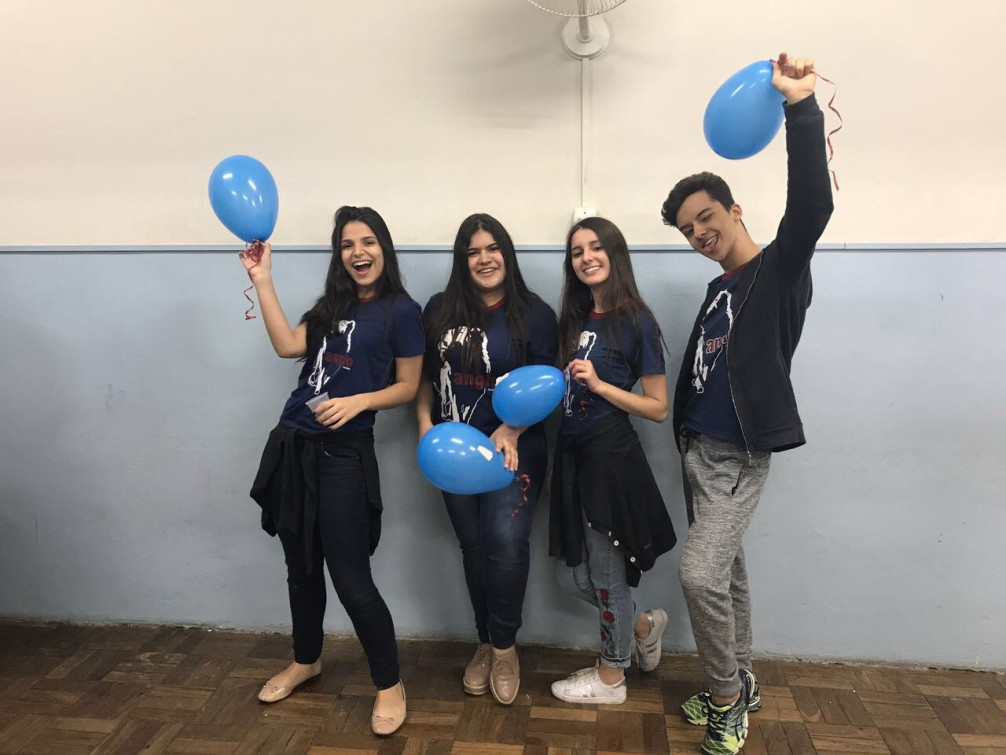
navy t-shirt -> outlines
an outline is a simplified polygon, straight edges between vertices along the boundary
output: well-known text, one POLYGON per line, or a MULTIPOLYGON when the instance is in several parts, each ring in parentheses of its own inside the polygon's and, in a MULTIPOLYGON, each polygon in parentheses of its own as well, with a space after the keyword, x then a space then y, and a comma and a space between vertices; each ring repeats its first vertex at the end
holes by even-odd
MULTIPOLYGON (((358 300, 339 323, 337 332, 328 334, 308 344, 305 362, 296 387, 284 407, 280 420, 282 424, 313 434, 332 432, 317 421, 307 402, 323 397, 334 398, 378 391, 390 385, 394 381, 395 358, 422 355, 425 349, 422 315, 418 304, 407 296, 390 298, 358 300)), ((366 411, 361 413, 334 432, 349 432, 369 429, 373 427, 376 411, 366 411)))
MULTIPOLYGON (((493 410, 492 393, 498 378, 516 368, 530 364, 554 365, 556 359, 558 344, 558 330, 556 316, 551 307, 537 297, 533 297, 530 306, 523 312, 523 324, 526 343, 524 359, 520 345, 510 332, 506 316, 505 299, 487 310, 491 320, 485 330, 478 326, 459 326, 442 334, 438 344, 440 359, 436 377, 433 381, 434 401, 431 418, 434 424, 450 421, 463 422, 490 436, 502 423, 493 410), (474 370, 466 369, 464 358, 466 349, 472 341, 479 345, 479 358, 474 370)), ((429 301, 424 311, 427 327, 440 306, 443 294, 436 294, 429 301)))
MULTIPOLYGON (((579 339, 579 347, 574 358, 591 361, 600 380, 629 392, 642 375, 665 374, 665 366, 659 327, 654 318, 642 312, 638 314, 637 322, 628 314, 620 311, 606 314, 591 313, 579 339)), ((563 403, 563 416, 560 432, 564 435, 573 435, 604 417, 621 410, 588 389, 586 385, 569 379, 563 403)))
POLYGON ((683 411, 683 425, 705 435, 722 440, 743 443, 744 439, 734 405, 729 382, 726 349, 732 326, 739 304, 736 294, 740 277, 739 268, 715 279, 709 284, 706 300, 708 304, 702 320, 699 337, 693 347, 692 378, 687 399, 683 411))

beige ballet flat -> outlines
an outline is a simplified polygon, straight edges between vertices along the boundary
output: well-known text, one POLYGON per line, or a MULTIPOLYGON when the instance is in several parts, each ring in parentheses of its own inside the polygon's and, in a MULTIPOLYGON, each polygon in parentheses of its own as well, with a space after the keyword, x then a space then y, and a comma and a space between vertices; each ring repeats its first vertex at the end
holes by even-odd
POLYGON ((401 692, 402 702, 402 707, 400 713, 390 716, 380 716, 376 715, 377 705, 376 697, 371 720, 372 731, 376 734, 382 736, 389 736, 398 730, 405 722, 407 711, 406 695, 404 685, 400 680, 397 686, 401 692))
POLYGON ((290 695, 299 686, 305 682, 319 675, 322 669, 320 659, 311 665, 309 675, 292 685, 279 685, 275 680, 279 675, 275 676, 264 684, 258 695, 258 700, 265 703, 274 703, 284 699, 290 695))

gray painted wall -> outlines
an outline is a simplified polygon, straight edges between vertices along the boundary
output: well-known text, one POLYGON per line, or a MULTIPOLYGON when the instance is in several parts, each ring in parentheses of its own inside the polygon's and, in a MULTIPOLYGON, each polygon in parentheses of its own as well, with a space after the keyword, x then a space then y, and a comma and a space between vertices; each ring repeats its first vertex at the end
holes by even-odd
MULTIPOLYGON (((67 620, 187 623, 283 631, 288 622, 281 548, 258 528, 258 507, 246 496, 263 442, 295 380, 299 365, 274 357, 260 321, 243 321, 245 277, 230 253, 0 254, 0 352, 5 370, 0 385, 0 615, 67 620)), ((978 251, 825 251, 816 258, 816 295, 793 371, 810 445, 777 457, 762 504, 746 540, 755 604, 756 650, 768 654, 1006 668, 1006 605, 1003 601, 1002 537, 1006 516, 1001 497, 1006 402, 1002 400, 1005 249, 978 251)), ((414 461, 415 427, 411 407, 382 413, 376 427, 386 503, 384 538, 373 562, 401 636, 473 637, 458 549, 437 492, 424 482, 414 461)), ((691 253, 645 252, 635 254, 636 275, 664 330, 672 373, 679 362, 692 317, 715 267, 691 253)), ((590 646, 597 628, 585 606, 557 591, 545 550, 546 506, 538 508, 522 641, 590 646)), ((677 550, 646 575, 636 597, 641 607, 664 605, 673 618, 665 643, 676 650, 693 648, 677 577, 677 550)), ((294 319, 317 295, 327 254, 277 253, 275 280, 288 313, 294 319)), ((679 471, 669 426, 637 422, 675 524, 685 530, 679 471)), ((448 253, 408 251, 401 256, 410 291, 422 303, 446 281, 448 253)), ((557 302, 561 256, 556 252, 521 253, 523 273, 546 299, 557 302)), ((325 626, 334 633, 351 629, 334 599, 325 626)))

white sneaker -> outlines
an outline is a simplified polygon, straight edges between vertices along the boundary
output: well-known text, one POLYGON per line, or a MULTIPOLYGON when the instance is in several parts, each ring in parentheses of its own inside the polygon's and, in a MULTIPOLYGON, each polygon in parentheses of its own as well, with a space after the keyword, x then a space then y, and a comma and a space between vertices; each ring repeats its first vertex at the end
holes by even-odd
POLYGON ((609 685, 602 682, 599 676, 598 667, 596 666, 580 670, 565 679, 552 683, 551 688, 552 694, 557 698, 568 703, 591 704, 608 704, 615 705, 624 703, 627 695, 625 679, 614 685, 609 685))
POLYGON ((665 610, 659 608, 645 612, 650 624, 650 633, 643 639, 634 636, 634 647, 639 669, 644 672, 650 672, 657 668, 660 660, 662 647, 662 636, 668 625, 668 617, 665 610))

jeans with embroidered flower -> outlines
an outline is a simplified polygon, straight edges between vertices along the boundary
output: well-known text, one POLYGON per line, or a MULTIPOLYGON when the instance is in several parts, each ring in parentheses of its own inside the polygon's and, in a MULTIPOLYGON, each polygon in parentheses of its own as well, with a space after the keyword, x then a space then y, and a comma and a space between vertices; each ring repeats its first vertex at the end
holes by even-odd
POLYGON ((635 605, 630 587, 627 581, 624 553, 614 546, 608 536, 591 528, 584 522, 584 535, 585 559, 577 566, 570 568, 562 564, 559 579, 560 585, 573 594, 597 608, 600 627, 600 663, 613 668, 626 668, 630 666, 634 635, 635 605))
POLYGON ((530 565, 530 537, 535 505, 541 490, 547 464, 546 440, 543 433, 532 430, 523 434, 518 441, 518 467, 513 483, 501 490, 476 495, 443 494, 448 513, 460 545, 465 576, 480 643, 490 643, 497 649, 504 650, 514 646, 517 632, 522 623, 522 611, 530 565))

